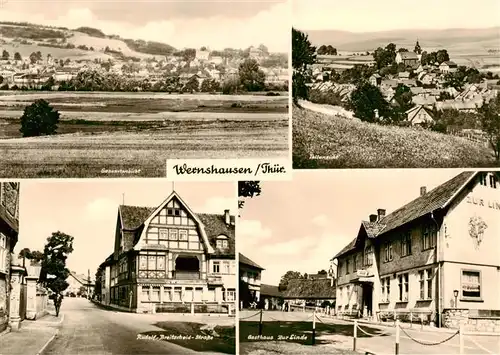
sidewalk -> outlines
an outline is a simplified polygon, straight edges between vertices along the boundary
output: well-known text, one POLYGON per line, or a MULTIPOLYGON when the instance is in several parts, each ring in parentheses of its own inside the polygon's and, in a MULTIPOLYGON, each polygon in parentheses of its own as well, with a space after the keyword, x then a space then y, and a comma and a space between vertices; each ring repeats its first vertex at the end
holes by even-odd
POLYGON ((49 313, 49 314, 35 321, 25 320, 22 322, 18 331, 13 331, 0 335, 0 355, 12 355, 16 354, 29 355, 39 355, 43 350, 57 335, 59 327, 64 319, 64 315, 60 314, 57 318, 54 313, 49 313))

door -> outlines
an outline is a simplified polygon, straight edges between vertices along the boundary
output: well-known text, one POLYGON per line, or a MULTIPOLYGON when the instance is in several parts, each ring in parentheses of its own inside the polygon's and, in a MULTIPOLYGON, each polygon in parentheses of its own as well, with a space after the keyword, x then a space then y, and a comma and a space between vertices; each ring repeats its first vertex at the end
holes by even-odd
POLYGON ((373 291, 373 287, 371 283, 364 283, 363 286, 363 306, 362 310, 363 312, 363 316, 372 316, 372 309, 373 291))

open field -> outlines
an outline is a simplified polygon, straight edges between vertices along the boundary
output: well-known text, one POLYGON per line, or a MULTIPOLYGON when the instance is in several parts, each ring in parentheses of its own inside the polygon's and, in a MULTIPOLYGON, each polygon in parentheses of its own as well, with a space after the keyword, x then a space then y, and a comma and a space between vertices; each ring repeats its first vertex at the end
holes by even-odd
POLYGON ((493 151, 484 146, 474 143, 462 138, 419 129, 377 125, 343 117, 327 115, 300 108, 293 107, 293 168, 460 168, 499 167, 500 163, 494 159, 493 151))
POLYGON ((124 123, 109 123, 120 126, 111 133, 108 125, 94 127, 80 130, 79 124, 61 125, 61 130, 69 132, 77 130, 81 133, 71 133, 52 136, 27 138, 0 139, 0 177, 32 178, 47 177, 67 178, 73 177, 165 177, 166 160, 176 158, 223 159, 276 157, 281 158, 288 156, 288 120, 276 122, 224 121, 208 121, 170 122, 165 126, 143 124, 122 126, 124 123), (124 171, 103 172, 103 169, 113 170, 124 169, 124 171))

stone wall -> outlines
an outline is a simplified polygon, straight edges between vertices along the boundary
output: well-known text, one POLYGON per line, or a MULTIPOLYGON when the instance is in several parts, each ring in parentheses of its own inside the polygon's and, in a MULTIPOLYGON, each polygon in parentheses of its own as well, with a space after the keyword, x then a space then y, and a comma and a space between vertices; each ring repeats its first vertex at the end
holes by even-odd
POLYGON ((476 315, 468 309, 443 309, 443 326, 447 328, 454 329, 459 329, 461 323, 464 325, 464 331, 487 332, 493 332, 500 333, 500 317, 481 317, 476 315))

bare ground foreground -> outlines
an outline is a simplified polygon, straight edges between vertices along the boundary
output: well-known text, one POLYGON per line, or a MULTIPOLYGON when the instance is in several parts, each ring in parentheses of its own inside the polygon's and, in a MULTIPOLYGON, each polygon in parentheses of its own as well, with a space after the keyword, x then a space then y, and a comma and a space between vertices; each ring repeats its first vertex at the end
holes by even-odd
POLYGON ((79 177, 165 177, 167 159, 197 159, 282 158, 288 155, 288 96, 184 94, 152 93, 66 92, 0 91, 0 178, 79 177), (46 137, 21 138, 20 118, 25 107, 41 97, 61 113, 57 135, 46 137))
POLYGON ((280 121, 193 121, 174 124, 164 127, 116 131, 67 133, 53 136, 24 138, 0 139, 0 178, 79 177, 165 177, 166 159, 251 158, 282 158, 288 155, 288 120, 280 121))

